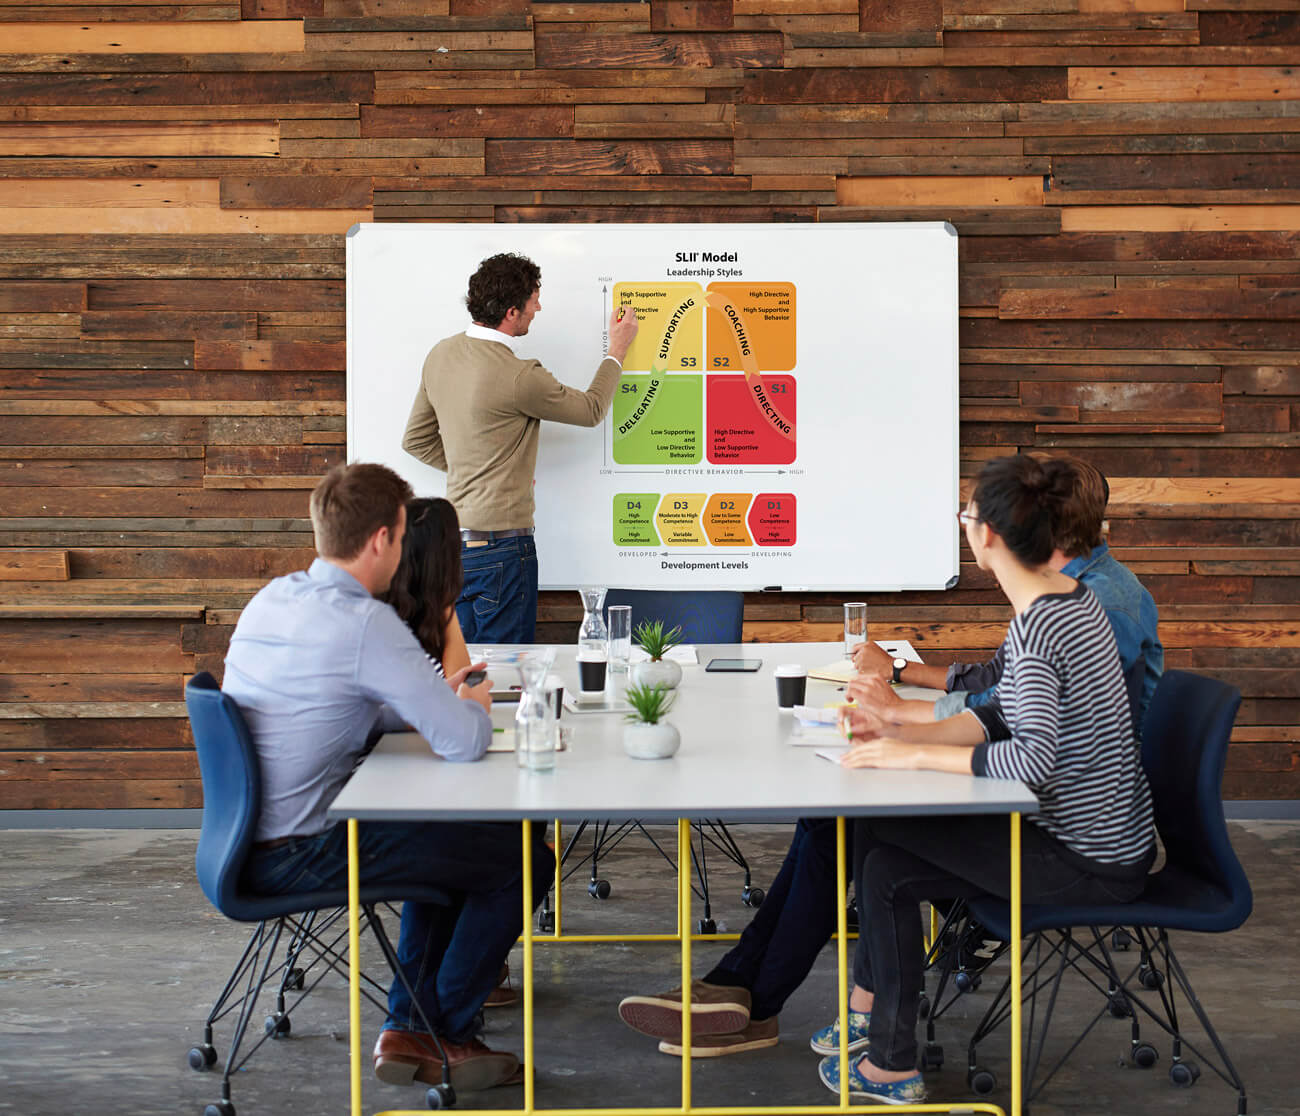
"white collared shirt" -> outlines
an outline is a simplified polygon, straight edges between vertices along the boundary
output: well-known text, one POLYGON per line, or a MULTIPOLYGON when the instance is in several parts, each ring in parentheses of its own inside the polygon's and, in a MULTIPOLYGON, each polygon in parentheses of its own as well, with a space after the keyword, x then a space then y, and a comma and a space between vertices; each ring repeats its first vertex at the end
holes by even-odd
POLYGON ((473 339, 497 342, 504 344, 517 355, 516 343, 518 339, 497 329, 480 325, 472 322, 464 331, 466 336, 473 339))

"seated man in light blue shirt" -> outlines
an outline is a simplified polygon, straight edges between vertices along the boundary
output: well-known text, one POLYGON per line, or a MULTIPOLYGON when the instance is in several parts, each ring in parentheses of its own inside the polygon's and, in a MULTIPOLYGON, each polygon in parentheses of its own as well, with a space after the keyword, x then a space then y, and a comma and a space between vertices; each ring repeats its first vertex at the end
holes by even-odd
MULTIPOLYGON (((481 759, 491 739, 489 682, 466 686, 464 669, 445 681, 404 622, 374 595, 387 590, 400 559, 410 485, 384 466, 360 464, 332 469, 311 494, 311 512, 318 556, 307 571, 273 579, 244 608, 228 651, 223 690, 237 702, 249 726, 262 768, 263 801, 245 879, 264 895, 347 886, 346 826, 327 822, 326 810, 367 748, 380 732, 412 726, 448 761, 481 759)), ((521 928, 522 860, 517 827, 502 823, 361 823, 359 828, 359 850, 367 882, 436 886, 453 895, 452 906, 409 902, 403 905, 398 956, 419 1007, 398 978, 390 986, 388 1019, 374 1052, 375 1074, 387 1083, 440 1083, 442 1062, 425 1032, 424 1019, 441 1040, 457 1090, 476 1091, 515 1079, 519 1066, 515 1055, 491 1050, 475 1037, 476 1016, 521 928)), ((539 837, 534 859, 534 893, 540 902, 550 885, 554 862, 539 837)))
MULTIPOLYGON (((1081 459, 1065 457, 1075 476, 1074 497, 1062 510, 1057 526, 1056 548, 1049 565, 1084 584, 1098 599, 1110 624, 1130 694, 1136 733, 1140 738, 1145 711, 1163 670, 1163 648, 1158 636, 1158 613, 1152 596, 1129 569, 1112 557, 1101 533, 1110 489, 1102 473, 1081 459)), ((901 701, 883 685, 891 679, 892 665, 887 655, 870 641, 855 651, 855 665, 864 677, 849 686, 849 694, 857 700, 891 708, 891 719, 898 721, 941 720, 994 699, 1003 668, 1003 647, 999 647, 993 658, 985 663, 956 663, 946 669, 907 663, 893 680, 949 690, 936 703, 901 701)))

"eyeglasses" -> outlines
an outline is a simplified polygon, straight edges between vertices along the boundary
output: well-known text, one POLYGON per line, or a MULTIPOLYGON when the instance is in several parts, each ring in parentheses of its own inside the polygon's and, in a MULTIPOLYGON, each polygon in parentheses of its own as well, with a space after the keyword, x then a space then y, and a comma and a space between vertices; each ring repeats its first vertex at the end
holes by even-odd
POLYGON ((964 527, 968 525, 980 523, 978 516, 963 510, 955 513, 958 524, 964 527))

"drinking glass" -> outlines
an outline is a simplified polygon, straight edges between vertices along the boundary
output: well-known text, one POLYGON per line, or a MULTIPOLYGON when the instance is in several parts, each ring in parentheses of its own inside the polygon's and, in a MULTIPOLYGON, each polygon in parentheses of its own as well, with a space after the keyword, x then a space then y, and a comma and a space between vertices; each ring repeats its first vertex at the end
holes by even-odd
POLYGON ((628 670, 631 648, 631 607, 627 605, 612 605, 607 609, 608 629, 608 659, 610 671, 614 673, 624 673, 628 670))
POLYGON ((867 604, 863 602, 846 602, 844 606, 844 636, 845 658, 852 660, 854 649, 866 642, 867 634, 867 604))

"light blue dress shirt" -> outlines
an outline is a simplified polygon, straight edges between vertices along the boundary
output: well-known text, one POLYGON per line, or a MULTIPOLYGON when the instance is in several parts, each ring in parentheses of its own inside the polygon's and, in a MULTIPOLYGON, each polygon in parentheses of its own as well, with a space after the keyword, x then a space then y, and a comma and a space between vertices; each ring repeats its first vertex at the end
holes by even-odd
POLYGON ((350 573, 319 557, 308 570, 275 579, 258 592, 243 611, 228 649, 223 689, 240 707, 256 744, 262 775, 262 805, 255 840, 319 834, 329 827, 325 812, 353 769, 374 730, 412 726, 430 743, 434 752, 453 762, 479 760, 491 742, 491 718, 475 700, 457 698, 404 622, 389 605, 374 598, 350 573))

